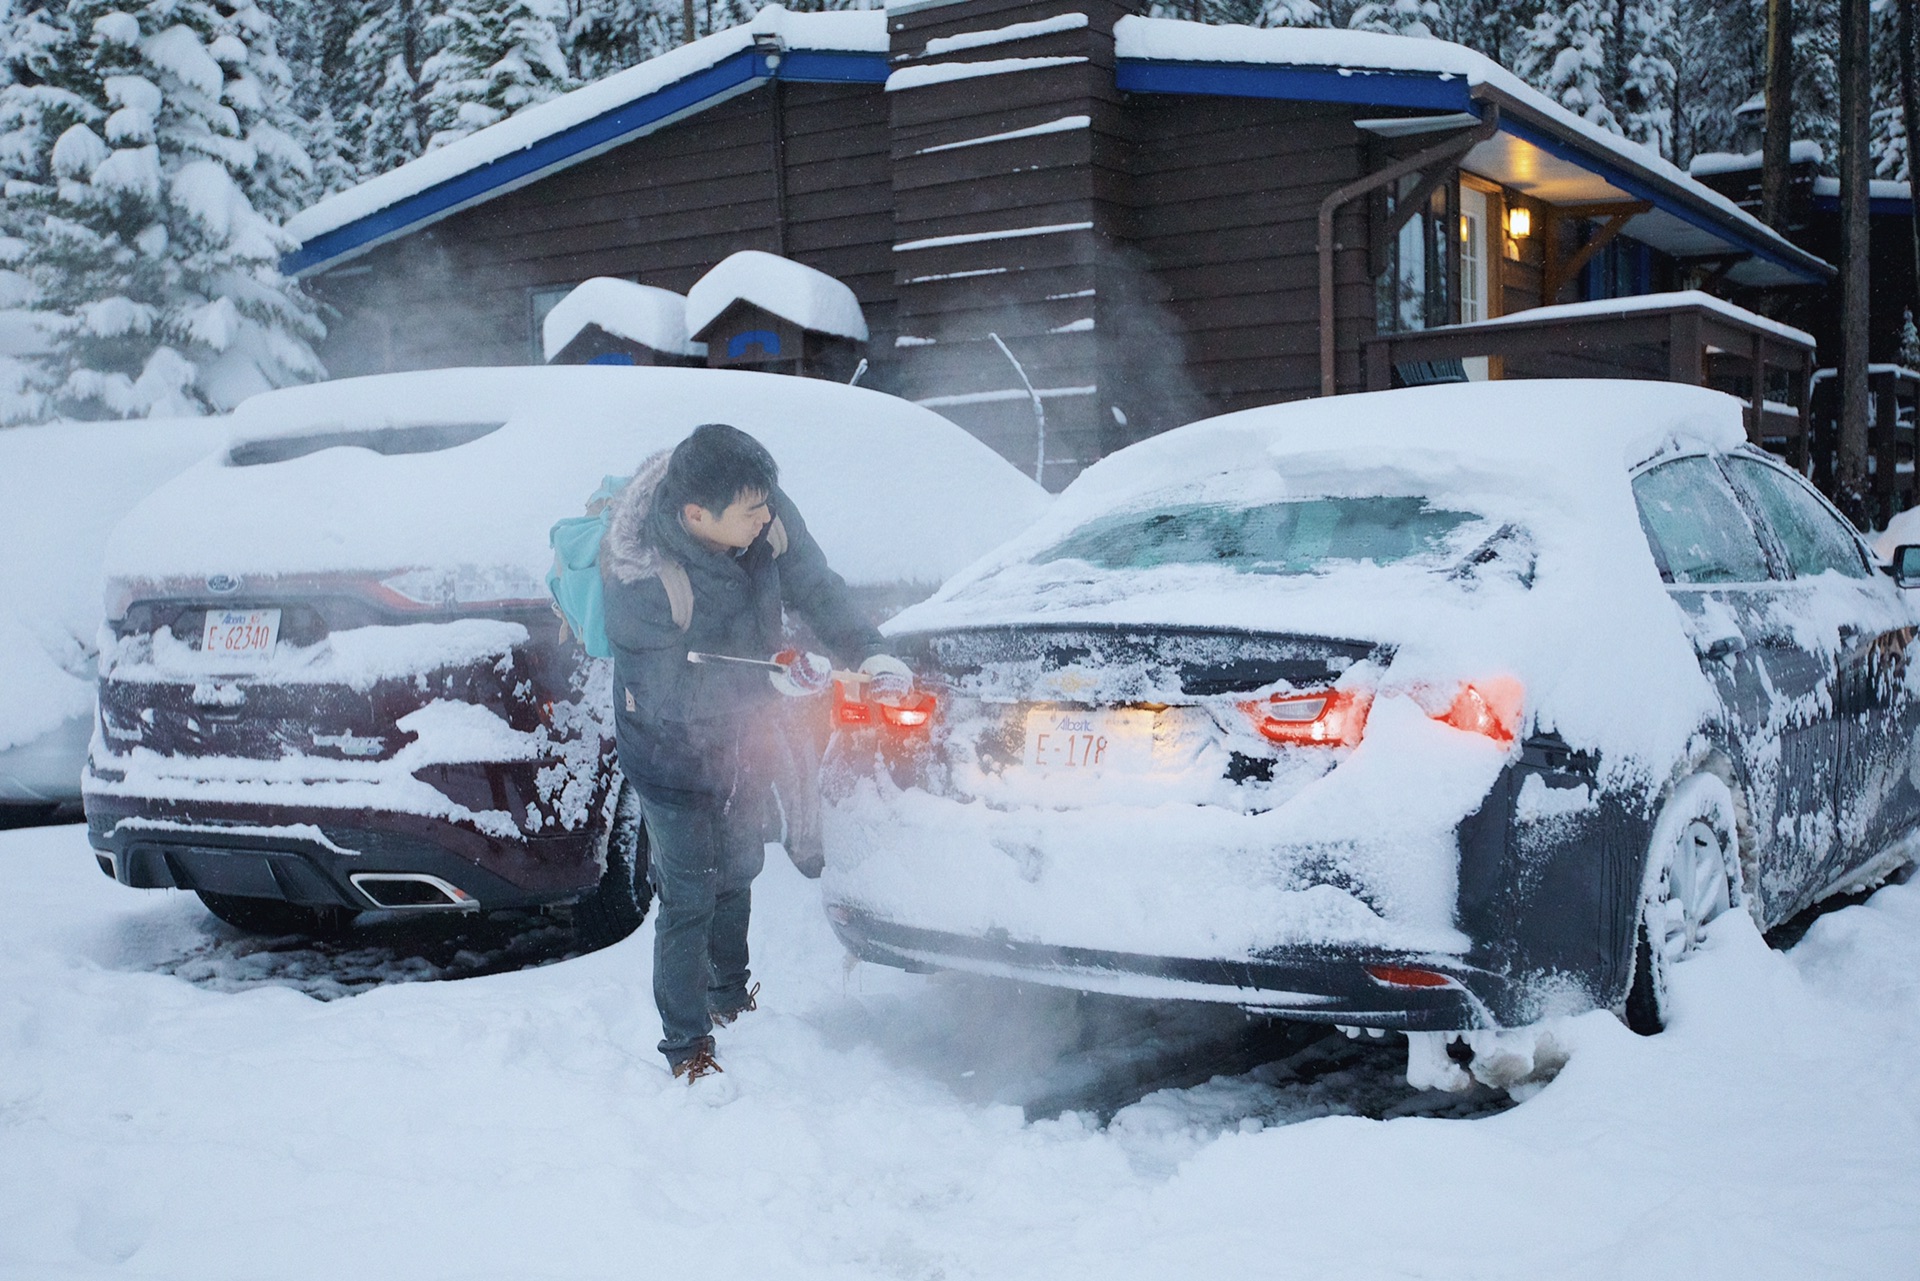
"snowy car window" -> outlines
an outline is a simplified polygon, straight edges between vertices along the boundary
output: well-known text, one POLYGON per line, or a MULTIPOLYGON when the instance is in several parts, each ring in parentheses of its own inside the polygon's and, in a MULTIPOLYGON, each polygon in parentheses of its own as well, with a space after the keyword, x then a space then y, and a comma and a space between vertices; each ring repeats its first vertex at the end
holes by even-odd
POLYGON ((1312 498, 1237 508, 1213 504, 1191 504, 1111 515, 1087 524, 1033 559, 1038 564, 1071 559, 1110 569, 1135 569, 1174 565, 1213 565, 1248 573, 1305 575, 1342 563, 1388 564, 1422 558, 1440 559, 1462 551, 1453 538, 1457 530, 1484 520, 1474 514, 1433 508, 1418 497, 1312 498))
POLYGON ((1757 460, 1736 458, 1729 461, 1729 471, 1774 532, 1787 557, 1793 577, 1811 577, 1830 570, 1856 579, 1870 576, 1856 539, 1834 514, 1799 482, 1777 469, 1757 460))
POLYGON ((1707 458, 1694 456, 1663 464, 1637 477, 1632 485, 1642 526, 1667 579, 1676 584, 1759 582, 1770 577, 1765 554, 1748 518, 1717 468, 1707 458))
POLYGON ((386 456, 436 452, 466 444, 500 430, 504 422, 419 424, 393 427, 338 429, 245 441, 235 444, 228 452, 227 465, 238 467, 284 462, 332 448, 345 447, 365 448, 386 456))

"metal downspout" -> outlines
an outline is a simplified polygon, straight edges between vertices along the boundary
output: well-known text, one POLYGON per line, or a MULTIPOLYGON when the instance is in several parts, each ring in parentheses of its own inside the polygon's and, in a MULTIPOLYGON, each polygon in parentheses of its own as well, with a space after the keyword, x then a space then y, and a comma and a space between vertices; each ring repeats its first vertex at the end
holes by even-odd
POLYGON ((1488 102, 1479 125, 1333 191, 1319 205, 1317 245, 1318 249, 1321 395, 1336 395, 1336 359, 1333 218, 1338 208, 1408 174, 1422 171, 1437 163, 1452 162, 1499 131, 1500 104, 1488 102))

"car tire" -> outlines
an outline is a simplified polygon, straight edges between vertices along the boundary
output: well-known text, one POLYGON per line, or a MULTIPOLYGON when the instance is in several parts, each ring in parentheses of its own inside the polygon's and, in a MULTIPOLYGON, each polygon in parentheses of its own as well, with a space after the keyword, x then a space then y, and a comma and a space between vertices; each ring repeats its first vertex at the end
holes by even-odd
POLYGON ((303 935, 322 938, 337 936, 348 929, 356 913, 346 907, 301 905, 280 900, 235 896, 206 891, 195 891, 203 904, 216 918, 247 933, 266 936, 303 935))
POLYGON ((1705 926, 1734 904, 1738 862, 1738 830, 1734 798, 1726 783, 1714 774, 1696 774, 1675 787, 1656 820, 1650 841, 1635 930, 1633 975, 1623 1012, 1626 1024, 1637 1035, 1654 1035, 1664 1030, 1668 1019, 1668 992, 1672 969, 1699 946, 1705 926))
POLYGON ((611 946, 632 934, 642 924, 651 905, 652 891, 648 878, 648 846, 639 795, 623 778, 619 784, 607 827, 604 874, 594 890, 576 902, 572 911, 575 940, 583 950, 592 951, 611 946))

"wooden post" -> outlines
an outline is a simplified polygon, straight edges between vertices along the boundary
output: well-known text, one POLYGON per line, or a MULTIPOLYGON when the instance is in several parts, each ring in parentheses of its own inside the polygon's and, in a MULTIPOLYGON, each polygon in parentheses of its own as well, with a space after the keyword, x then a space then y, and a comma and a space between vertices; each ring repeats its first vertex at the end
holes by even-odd
POLYGON ((1785 218, 1790 162, 1790 146, 1792 127, 1792 50, 1794 23, 1792 0, 1768 0, 1767 7, 1764 132, 1762 175, 1762 220, 1778 229, 1785 218))
POLYGON ((1762 444, 1765 409, 1765 341, 1763 335, 1757 332, 1752 337, 1750 354, 1752 375, 1751 406, 1751 422, 1748 433, 1750 442, 1758 446, 1762 444))
POLYGON ((1692 307, 1672 311, 1669 320, 1668 348, 1669 380, 1690 385, 1703 385, 1704 375, 1700 315, 1692 307))
POLYGON ((1840 169, 1842 322, 1841 329, 1839 459, 1835 499, 1842 511, 1858 522, 1864 515, 1868 437, 1869 243, 1869 180, 1870 40, 1869 0, 1841 0, 1839 67, 1841 111, 1840 169))

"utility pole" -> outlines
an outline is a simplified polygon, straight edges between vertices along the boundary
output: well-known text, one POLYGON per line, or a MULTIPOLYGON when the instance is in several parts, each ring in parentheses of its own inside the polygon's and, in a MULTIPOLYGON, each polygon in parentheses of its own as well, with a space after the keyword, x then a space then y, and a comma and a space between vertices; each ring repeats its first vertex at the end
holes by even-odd
POLYGON ((1792 0, 1768 0, 1767 17, 1764 133, 1762 163, 1762 221, 1779 230, 1786 215, 1792 128, 1792 52, 1794 19, 1792 0))
POLYGON ((1844 512, 1859 523, 1866 517, 1868 417, 1869 264, 1869 122, 1871 71, 1870 0, 1841 0, 1839 13, 1841 263, 1842 290, 1839 451, 1835 497, 1844 512))

